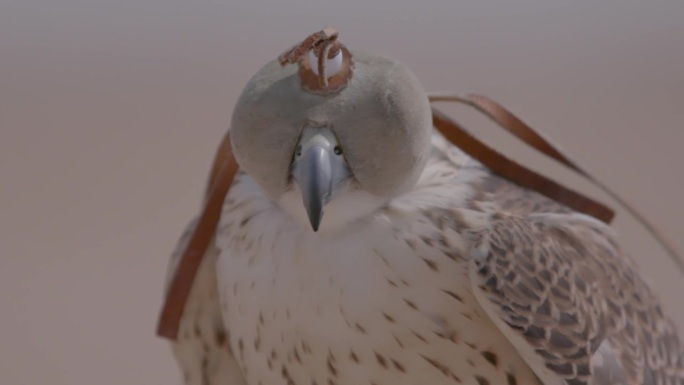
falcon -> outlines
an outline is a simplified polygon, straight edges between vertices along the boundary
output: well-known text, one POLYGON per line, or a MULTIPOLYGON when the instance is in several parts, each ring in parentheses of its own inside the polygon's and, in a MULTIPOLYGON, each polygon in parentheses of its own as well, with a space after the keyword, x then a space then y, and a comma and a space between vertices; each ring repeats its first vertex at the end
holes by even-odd
MULTIPOLYGON (((435 128, 429 99, 415 76, 402 64, 385 56, 347 50, 331 29, 325 29, 292 48, 257 72, 246 86, 235 107, 231 127, 219 157, 231 152, 240 167, 221 206, 187 297, 172 348, 186 385, 396 385, 407 384, 544 385, 684 384, 684 353, 673 322, 664 314, 657 296, 640 275, 636 262, 622 250, 612 229, 604 222, 500 175, 455 145, 435 128)), ((178 243, 168 268, 167 291, 178 272, 181 258, 201 220, 193 220, 178 243)))

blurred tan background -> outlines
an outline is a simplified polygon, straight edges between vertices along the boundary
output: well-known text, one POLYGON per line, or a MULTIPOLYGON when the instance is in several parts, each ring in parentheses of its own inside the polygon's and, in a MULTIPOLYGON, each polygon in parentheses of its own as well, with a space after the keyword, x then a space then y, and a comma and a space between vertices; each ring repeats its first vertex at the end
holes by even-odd
MULTIPOLYGON (((234 101, 250 76, 262 65, 309 34, 329 23, 340 31, 342 41, 353 49, 376 50, 406 62, 430 91, 480 92, 497 100, 558 141, 605 181, 641 207, 683 250, 684 137, 684 2, 604 1, 600 2, 521 1, 513 2, 400 1, 268 2, 126 0, 0 0, 0 384, 177 384, 180 380, 165 342, 153 336, 168 255, 189 218, 197 212, 205 178, 214 150, 228 124, 234 101)), ((684 281, 662 251, 631 218, 621 214, 616 224, 626 248, 637 256, 645 274, 662 295, 667 309, 684 331, 684 281)), ((487 120, 463 108, 448 108, 458 119, 511 155, 601 199, 607 198, 592 187, 497 132, 487 120)))

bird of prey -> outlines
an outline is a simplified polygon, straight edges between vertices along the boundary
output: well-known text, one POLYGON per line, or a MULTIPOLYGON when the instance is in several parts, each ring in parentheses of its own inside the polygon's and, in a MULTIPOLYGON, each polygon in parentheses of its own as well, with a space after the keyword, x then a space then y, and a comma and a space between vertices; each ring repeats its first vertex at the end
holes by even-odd
MULTIPOLYGON (((400 63, 384 56, 348 50, 326 29, 264 66, 247 84, 234 109, 229 136, 239 170, 221 208, 220 219, 196 275, 172 348, 187 385, 394 385, 407 384, 544 385, 684 384, 684 352, 673 323, 664 313, 656 295, 641 276, 634 261, 621 249, 609 225, 502 177, 454 145, 435 129, 428 97, 414 75, 400 63)), ((168 272, 170 282, 197 221, 191 222, 173 254, 168 272)))

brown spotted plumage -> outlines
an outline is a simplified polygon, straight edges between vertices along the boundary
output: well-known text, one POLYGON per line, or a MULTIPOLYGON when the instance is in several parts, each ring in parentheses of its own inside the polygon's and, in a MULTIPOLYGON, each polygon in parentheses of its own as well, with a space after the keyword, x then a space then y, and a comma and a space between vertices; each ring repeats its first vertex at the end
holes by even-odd
POLYGON ((607 226, 595 220, 575 214, 560 214, 533 210, 524 215, 525 208, 513 208, 518 214, 496 213, 486 228, 472 233, 474 256, 473 283, 488 303, 489 314, 503 321, 507 333, 520 336, 537 355, 534 361, 565 380, 568 384, 613 383, 646 384, 681 384, 684 380, 683 350, 679 344, 674 325, 664 315, 656 296, 640 277, 635 262, 621 251, 607 226))
MULTIPOLYGON (((418 82, 406 68, 389 58, 355 52, 354 77, 334 96, 311 95, 301 88, 296 68, 270 63, 252 78, 235 109, 230 134, 240 170, 223 205, 220 222, 195 281, 173 349, 187 385, 398 385, 407 384, 544 385, 684 384, 684 352, 675 329, 633 262, 620 248, 609 226, 501 178, 448 142, 432 128, 430 107, 418 82)), ((183 236, 168 268, 170 278, 188 240, 183 236)))
MULTIPOLYGON (((270 343, 262 340, 261 332, 277 321, 292 320, 292 309, 260 309, 254 318, 256 328, 250 344, 224 329, 222 323, 207 323, 222 316, 216 313, 219 298, 211 290, 216 260, 208 257, 196 285, 206 289, 194 289, 191 309, 183 322, 197 331, 184 332, 174 349, 186 373, 186 384, 250 384, 249 356, 264 354, 265 370, 277 372, 284 383, 300 383, 302 370, 316 361, 310 357, 321 354, 326 375, 311 381, 346 384, 348 370, 371 366, 394 377, 404 376, 413 382, 411 360, 419 360, 438 373, 445 384, 468 383, 466 371, 477 384, 519 384, 521 375, 512 370, 510 356, 514 351, 523 359, 515 364, 527 366, 542 383, 591 384, 682 384, 683 378, 682 351, 673 325, 664 315, 655 295, 639 276, 635 263, 621 252, 610 229, 595 220, 575 213, 537 194, 519 188, 489 172, 435 135, 433 151, 424 180, 409 199, 438 198, 452 188, 466 193, 467 199, 436 210, 419 209, 419 219, 427 229, 410 235, 398 227, 392 231, 415 257, 416 270, 421 263, 427 277, 434 273, 436 278, 431 295, 444 295, 446 305, 461 309, 459 317, 433 314, 420 308, 425 298, 413 296, 411 275, 389 274, 384 277, 384 285, 393 289, 391 301, 399 305, 380 309, 373 322, 388 330, 395 346, 390 351, 349 344, 344 351, 320 350, 320 341, 314 341, 313 348, 304 339, 283 350, 280 336, 270 343), (411 346, 434 344, 436 340, 463 346, 462 353, 436 357, 419 352, 398 356, 392 350, 405 351, 411 346), (428 336, 425 330, 404 329, 404 313, 422 314, 435 325, 428 336), (487 332, 497 343, 480 345, 470 325, 489 322, 489 316, 493 321, 487 332), (234 368, 229 380, 210 380, 220 365, 234 368), (443 287, 438 283, 442 267, 461 285, 443 287), (427 248, 438 254, 425 254, 427 248), (213 367, 207 362, 221 362, 213 367), (471 369, 458 372, 465 365, 471 369)), ((262 224, 244 228, 244 217, 267 222, 266 211, 260 214, 266 198, 242 197, 228 200, 224 212, 228 212, 218 236, 228 236, 227 243, 247 252, 255 247, 249 243, 264 236, 251 237, 243 231, 256 231, 262 224)), ((345 318, 345 328, 367 341, 379 330, 350 317, 342 301, 336 312, 345 318)), ((230 284, 230 297, 240 297, 243 288, 259 286, 258 279, 245 286, 237 279, 230 284)), ((376 248, 372 252, 387 271, 392 271, 394 259, 376 248)), ((401 200, 383 209, 384 214, 400 216, 409 203, 401 200)), ((241 173, 235 187, 250 185, 248 175, 241 173)), ((225 300, 224 315, 231 305, 240 306, 239 300, 225 300)), ((276 286, 277 276, 265 279, 272 286, 276 286)), ((375 378, 376 385, 388 383, 375 378)), ((333 272, 327 272, 329 284, 333 272)), ((272 245, 262 245, 270 252, 272 245)))

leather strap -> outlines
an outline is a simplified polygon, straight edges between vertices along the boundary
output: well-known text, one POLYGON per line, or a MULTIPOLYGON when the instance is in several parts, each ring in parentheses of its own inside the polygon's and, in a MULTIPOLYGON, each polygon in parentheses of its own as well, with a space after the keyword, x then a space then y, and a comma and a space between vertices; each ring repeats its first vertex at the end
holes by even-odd
MULTIPOLYGON (((157 329, 157 335, 173 340, 177 339, 181 319, 194 279, 203 257, 215 234, 225 198, 238 170, 238 166, 232 151, 229 131, 223 139, 215 157, 209 178, 204 207, 197 225, 182 256, 170 286, 161 312, 157 329)), ((480 141, 455 122, 433 107, 433 124, 448 140, 498 174, 524 187, 538 192, 575 210, 595 217, 607 223, 612 220, 615 212, 604 205, 567 188, 507 158, 480 141)), ((430 102, 448 101, 463 103, 475 108, 530 146, 584 176, 612 197, 637 219, 664 248, 684 274, 684 263, 672 243, 665 239, 664 235, 633 206, 600 182, 540 134, 495 102, 482 96, 472 95, 463 97, 454 95, 431 95, 430 102)))
POLYGON ((176 340, 180 326, 180 321, 196 275, 204 255, 214 236, 220 217, 225 198, 238 170, 238 165, 233 155, 229 130, 225 135, 217 152, 212 166, 203 210, 186 248, 182 255, 168 290, 161 312, 157 327, 157 335, 172 340, 176 340))
POLYGON ((539 133, 519 119, 519 118, 497 103, 490 99, 484 96, 473 94, 467 95, 463 97, 452 95, 443 95, 433 94, 428 97, 431 102, 449 101, 463 103, 473 107, 491 119, 506 130, 528 145, 561 163, 582 175, 586 176, 588 174, 553 146, 548 139, 546 139, 539 133))
MULTIPOLYGON (((450 101, 466 104, 478 110, 525 143, 580 174, 612 198, 643 226, 647 231, 662 247, 670 258, 675 263, 682 274, 684 274, 684 256, 656 225, 632 204, 595 177, 584 168, 579 166, 578 162, 562 151, 548 139, 494 101, 483 96, 473 94, 464 96, 439 94, 429 95, 430 102, 450 101)), ((468 152, 480 147, 479 155, 471 155, 493 169, 499 169, 500 175, 525 186, 529 183, 532 189, 574 209, 608 222, 612 219, 614 212, 601 204, 578 194, 508 160, 470 135, 454 122, 450 121, 450 129, 460 130, 462 137, 469 136, 471 140, 461 143, 454 137, 453 144, 468 152)), ((441 119, 446 117, 441 113, 441 119)))
POLYGON ((579 212, 587 214, 608 223, 614 218, 614 212, 604 205, 565 187, 529 169, 502 155, 473 136, 457 123, 435 108, 433 108, 433 124, 450 142, 456 145, 470 156, 476 159, 496 173, 527 189, 533 190, 573 209, 579 212))

